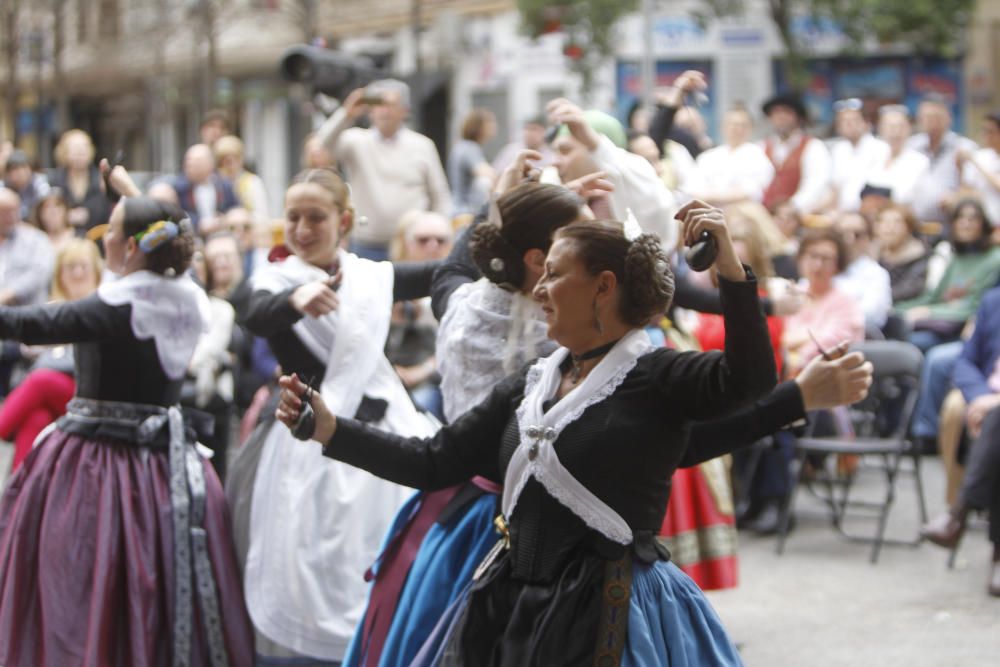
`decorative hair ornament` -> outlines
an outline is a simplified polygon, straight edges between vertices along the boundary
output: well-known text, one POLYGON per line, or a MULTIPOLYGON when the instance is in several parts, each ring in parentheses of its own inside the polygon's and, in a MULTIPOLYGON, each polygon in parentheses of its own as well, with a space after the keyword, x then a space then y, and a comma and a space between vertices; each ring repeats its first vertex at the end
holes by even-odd
POLYGON ((623 226, 624 228, 624 236, 628 241, 632 242, 639 238, 644 233, 639 223, 635 217, 631 209, 627 207, 625 221, 623 226))
POLYGON ((149 254, 165 243, 177 237, 180 232, 179 224, 172 221, 166 220, 161 220, 152 223, 144 230, 137 233, 134 236, 139 245, 140 250, 145 254, 149 254))
POLYGON ((505 262, 499 257, 495 257, 490 260, 489 265, 492 270, 497 273, 502 273, 505 267, 505 262))
MULTIPOLYGON (((495 225, 498 230, 502 229, 502 219, 497 200, 496 194, 493 194, 490 199, 486 224, 495 225)), ((506 268, 504 260, 500 257, 494 257, 489 261, 489 266, 491 270, 498 274, 502 274, 506 268)))
POLYGON ((667 262, 661 259, 655 262, 655 270, 660 274, 665 274, 668 268, 667 262))

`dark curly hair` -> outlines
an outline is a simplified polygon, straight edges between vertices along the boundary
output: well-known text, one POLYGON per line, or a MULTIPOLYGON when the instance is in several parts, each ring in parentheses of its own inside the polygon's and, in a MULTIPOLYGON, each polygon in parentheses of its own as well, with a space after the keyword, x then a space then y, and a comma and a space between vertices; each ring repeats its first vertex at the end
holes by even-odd
POLYGON ((555 239, 564 239, 573 243, 576 255, 591 275, 597 275, 604 271, 612 271, 619 283, 619 315, 626 324, 635 327, 644 326, 653 316, 666 312, 674 295, 674 276, 667 256, 658 237, 651 234, 643 234, 631 242, 625 237, 622 223, 611 221, 585 221, 557 230, 555 239))
POLYGON ((577 220, 584 202, 579 196, 562 186, 530 182, 516 186, 498 198, 496 204, 503 224, 498 225, 488 221, 478 224, 472 231, 470 246, 473 260, 486 278, 510 291, 522 289, 526 277, 523 256, 530 248, 547 252, 552 242, 552 235, 556 230, 577 220))
POLYGON ((126 198, 121 201, 124 208, 123 230, 126 237, 132 237, 144 231, 152 224, 162 220, 178 223, 185 221, 176 237, 164 243, 146 255, 146 269, 162 275, 168 274, 172 271, 174 275, 180 275, 188 269, 194 252, 194 235, 186 214, 180 207, 172 203, 143 196, 126 198))

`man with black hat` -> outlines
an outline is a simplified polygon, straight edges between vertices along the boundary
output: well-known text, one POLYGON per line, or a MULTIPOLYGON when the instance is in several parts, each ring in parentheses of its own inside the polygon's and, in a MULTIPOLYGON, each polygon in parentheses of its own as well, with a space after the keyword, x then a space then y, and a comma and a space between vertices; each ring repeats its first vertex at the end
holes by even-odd
POLYGON ((789 200, 800 213, 811 213, 822 207, 829 196, 831 162, 829 153, 822 141, 807 134, 803 128, 807 119, 807 112, 801 100, 796 95, 780 94, 773 97, 762 106, 775 134, 765 139, 763 147, 775 170, 775 176, 765 191, 763 203, 770 208, 789 200))
POLYGON ((21 199, 20 214, 20 220, 29 220, 36 202, 47 194, 50 188, 49 184, 45 176, 34 172, 27 156, 23 151, 15 149, 9 155, 4 170, 3 178, 0 185, 16 192, 21 199))

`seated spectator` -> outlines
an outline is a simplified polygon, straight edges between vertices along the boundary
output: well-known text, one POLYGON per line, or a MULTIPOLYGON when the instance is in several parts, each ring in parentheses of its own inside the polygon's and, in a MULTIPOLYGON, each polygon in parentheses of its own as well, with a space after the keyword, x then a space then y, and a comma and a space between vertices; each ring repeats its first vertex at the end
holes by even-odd
POLYGON ((967 516, 972 510, 988 510, 990 517, 989 539, 993 544, 992 568, 988 591, 991 596, 1000 596, 1000 289, 993 289, 984 296, 976 318, 976 328, 972 336, 964 346, 954 368, 952 379, 967 401, 966 428, 973 441, 967 457, 965 478, 962 484, 958 501, 944 514, 934 519, 924 526, 921 534, 934 544, 952 548, 956 546, 964 530, 967 516))
POLYGON ((800 237, 802 232, 802 216, 790 201, 784 201, 775 206, 773 210, 773 221, 785 238, 784 247, 771 256, 777 276, 791 280, 799 280, 796 256, 797 258, 800 237))
POLYGON ((27 156, 23 151, 13 150, 8 157, 2 173, 3 177, 1 185, 16 192, 21 198, 21 208, 20 215, 22 220, 28 220, 39 200, 47 194, 50 188, 48 181, 44 175, 35 173, 27 156))
POLYGON ((75 231, 69 223, 69 209, 60 189, 52 189, 38 201, 32 213, 30 221, 33 225, 47 235, 54 251, 58 253, 71 240, 76 236, 75 231))
POLYGON ((830 149, 832 168, 831 186, 835 196, 831 202, 833 210, 844 212, 854 212, 860 209, 860 193, 866 182, 866 175, 878 165, 884 163, 889 152, 889 148, 883 140, 872 136, 870 124, 864 114, 864 104, 860 98, 850 98, 834 102, 834 123, 838 138, 830 142, 830 149))
POLYGON ((69 218, 71 225, 78 229, 85 231, 107 222, 111 212, 111 204, 106 194, 104 181, 94 161, 96 152, 90 136, 82 130, 72 129, 62 135, 55 149, 55 160, 58 167, 50 179, 50 184, 61 189, 70 209, 69 218))
POLYGON ((932 288, 928 288, 918 297, 896 304, 896 310, 902 313, 912 330, 908 339, 925 352, 934 346, 958 339, 967 321, 974 315, 984 292, 996 284, 1000 271, 1000 249, 990 247, 990 227, 981 205, 974 200, 965 200, 957 205, 951 221, 949 237, 953 255, 939 283, 932 288))
MULTIPOLYGON (((394 304, 386 346, 386 355, 416 404, 444 421, 443 402, 439 386, 440 377, 437 373, 435 351, 437 332, 437 322, 432 313, 429 298, 394 304)), ((400 222, 399 232, 390 249, 390 256, 393 261, 426 261, 441 260, 448 256, 452 246, 452 229, 448 220, 437 213, 415 211, 406 214, 400 222)))
POLYGON ((51 277, 54 258, 54 252, 46 234, 20 219, 20 199, 16 193, 6 188, 0 188, 0 305, 30 305, 44 302, 51 277))
POLYGON ((231 135, 220 137, 213 145, 218 173, 230 184, 235 193, 241 207, 250 212, 254 219, 265 220, 269 219, 269 211, 267 193, 262 179, 245 168, 244 144, 238 137, 231 135))
POLYGON ((231 352, 235 322, 235 310, 226 298, 240 281, 242 274, 235 239, 228 235, 209 237, 201 253, 205 284, 212 313, 210 329, 200 337, 189 365, 181 396, 181 404, 206 412, 214 417, 214 427, 210 437, 205 437, 205 444, 213 450, 212 462, 220 479, 224 479, 231 424, 234 413, 234 379, 233 370, 234 358, 231 352))
POLYGON ((974 151, 967 148, 961 148, 955 152, 956 162, 961 170, 962 185, 971 188, 982 200, 987 219, 995 225, 1000 223, 1000 151, 1000 113, 986 115, 982 127, 984 146, 974 151))
POLYGON ((717 206, 722 206, 744 200, 761 201, 765 190, 774 177, 774 167, 762 148, 751 141, 753 129, 753 120, 747 108, 740 106, 731 109, 724 115, 722 128, 725 143, 702 152, 696 160, 696 176, 693 190, 688 190, 691 196, 717 206))
POLYGON ((950 102, 939 95, 930 95, 920 102, 917 111, 917 122, 920 132, 909 139, 908 145, 928 158, 930 166, 919 179, 914 191, 913 208, 918 221, 945 221, 949 211, 954 209, 952 198, 960 185, 960 169, 957 165, 957 153, 962 150, 969 154, 977 148, 975 142, 952 131, 952 120, 950 102))
POLYGON ((189 148, 185 154, 182 174, 176 177, 171 184, 178 196, 179 204, 188 215, 195 229, 200 235, 205 236, 217 230, 220 225, 219 216, 239 204, 231 185, 216 172, 215 158, 210 147, 204 144, 195 144, 189 148))
POLYGON ((803 238, 798 249, 798 270, 806 297, 805 303, 798 312, 786 318, 783 345, 786 351, 786 376, 793 377, 813 358, 821 354, 821 349, 831 349, 842 342, 856 342, 864 339, 864 315, 856 301, 835 286, 834 278, 846 268, 848 263, 848 252, 841 236, 834 229, 819 229, 808 232, 803 238))
POLYGON ((864 315, 866 331, 870 332, 876 338, 881 338, 880 330, 885 324, 893 303, 890 277, 887 271, 871 256, 872 248, 872 227, 867 218, 858 213, 844 213, 837 219, 836 229, 844 240, 848 255, 848 263, 846 268, 833 279, 835 287, 858 302, 864 315))
MULTIPOLYGON (((34 359, 31 369, 21 383, 11 391, 0 407, 0 438, 13 441, 15 445, 12 470, 16 469, 29 453, 36 438, 43 429, 65 413, 67 403, 75 392, 73 348, 70 344, 26 350, 34 359)), ((93 294, 97 289, 102 272, 102 263, 96 244, 86 239, 70 239, 58 253, 51 295, 53 302, 78 300, 93 294)))
POLYGON ((883 210, 876 220, 874 228, 879 252, 878 261, 889 273, 893 302, 898 303, 919 296, 925 290, 930 253, 926 245, 917 235, 917 220, 910 209, 899 205, 893 205, 883 210))
POLYGON ((152 198, 180 205, 180 200, 177 192, 173 185, 169 182, 164 180, 159 180, 149 185, 147 194, 152 198))
POLYGON ((269 220, 262 221, 254 218, 247 209, 238 207, 228 210, 223 219, 223 226, 225 231, 234 236, 238 244, 243 270, 243 277, 249 277, 256 267, 266 264, 270 246, 261 247, 260 238, 265 235, 270 224, 269 220))
POLYGON ((888 105, 880 108, 878 129, 880 138, 885 141, 889 148, 888 154, 866 172, 864 177, 867 184, 884 188, 888 191, 891 202, 900 205, 910 205, 913 201, 916 186, 930 166, 929 159, 923 154, 908 146, 912 128, 906 107, 901 105, 888 105))

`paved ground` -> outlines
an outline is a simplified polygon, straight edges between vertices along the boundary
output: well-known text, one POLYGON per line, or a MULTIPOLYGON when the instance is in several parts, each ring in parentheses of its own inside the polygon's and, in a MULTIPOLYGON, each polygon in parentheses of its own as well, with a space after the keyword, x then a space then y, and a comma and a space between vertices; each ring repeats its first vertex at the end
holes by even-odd
MULTIPOLYGON (((991 553, 982 523, 973 527, 963 544, 955 570, 946 570, 946 551, 926 544, 916 548, 886 546, 877 565, 869 564, 867 546, 844 541, 817 512, 821 507, 803 494, 798 524, 782 557, 774 554, 774 539, 743 534, 740 543, 741 586, 736 589, 708 594, 731 634, 741 648, 747 667, 984 667, 1000 665, 1000 598, 989 598, 984 591, 991 553)), ((890 520, 890 531, 900 537, 913 535, 918 522, 911 478, 900 479, 897 507, 890 520)), ((928 459, 924 477, 932 514, 943 509, 943 474, 938 459, 928 459)), ((12 451, 10 444, 0 442, 0 471, 7 471, 12 451)), ((863 472, 858 480, 863 489, 878 489, 875 476, 863 472)))
MULTIPOLYGON (((783 556, 774 554, 774 539, 742 534, 739 547, 741 584, 737 589, 710 593, 710 598, 741 650, 748 667, 841 667, 845 666, 980 667, 1000 665, 1000 599, 985 594, 991 552, 983 522, 973 526, 964 539, 954 571, 946 569, 947 551, 926 543, 916 548, 886 546, 877 565, 868 563, 869 547, 843 539, 818 512, 818 503, 800 502, 803 510, 783 556)), ((899 479, 896 509, 890 518, 890 531, 900 537, 913 536, 917 526, 917 512, 911 477, 899 479)), ((944 508, 944 476, 938 459, 927 459, 924 476, 931 515, 944 508)), ((865 490, 879 488, 870 471, 858 478, 865 490)), ((859 528, 874 525, 857 521, 859 528)))

